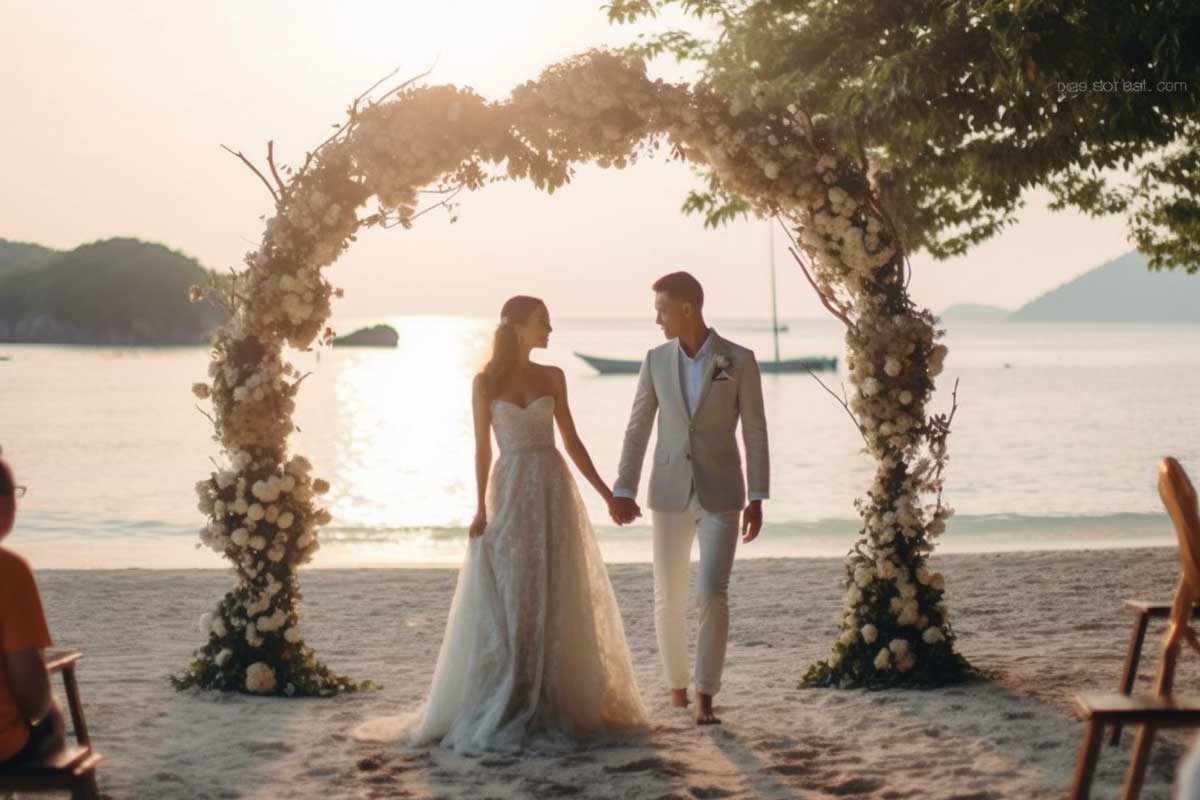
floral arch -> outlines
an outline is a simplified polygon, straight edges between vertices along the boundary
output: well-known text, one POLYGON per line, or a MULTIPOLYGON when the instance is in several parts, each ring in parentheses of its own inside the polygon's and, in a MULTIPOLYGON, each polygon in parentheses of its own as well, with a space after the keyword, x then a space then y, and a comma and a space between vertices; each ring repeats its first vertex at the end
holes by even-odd
POLYGON ((731 99, 701 89, 649 80, 641 60, 596 50, 557 64, 498 104, 456 87, 403 84, 374 101, 355 100, 345 125, 309 154, 299 169, 277 169, 268 146, 269 178, 239 154, 273 194, 276 206, 259 246, 229 280, 193 288, 192 300, 208 299, 226 305, 230 318, 214 335, 207 381, 192 387, 198 397, 212 400, 212 421, 227 464, 196 484, 200 510, 208 517, 200 540, 233 562, 237 584, 201 621, 205 642, 190 665, 174 678, 175 685, 287 695, 327 695, 363 686, 326 669, 302 640, 297 571, 319 548, 319 530, 331 517, 317 502, 329 484, 313 477, 308 460, 286 453, 301 376, 285 359, 284 345, 303 350, 333 338, 326 324, 336 290, 322 273, 350 244, 361 227, 412 225, 422 193, 432 186, 447 197, 498 180, 526 178, 550 193, 570 179, 577 161, 621 168, 665 144, 672 155, 709 168, 724 191, 741 198, 761 217, 776 217, 794 238, 794 255, 827 308, 845 324, 852 395, 843 402, 877 467, 874 483, 856 504, 865 524, 847 559, 844 613, 832 654, 805 675, 807 685, 934 685, 962 678, 970 669, 954 651, 940 577, 924 564, 951 511, 940 502, 949 416, 925 413, 946 353, 929 312, 916 308, 907 295, 907 263, 898 238, 868 179, 865 157, 841 154, 828 120, 768 106, 758 92, 731 99), (377 207, 363 217, 358 211, 374 197, 377 207))

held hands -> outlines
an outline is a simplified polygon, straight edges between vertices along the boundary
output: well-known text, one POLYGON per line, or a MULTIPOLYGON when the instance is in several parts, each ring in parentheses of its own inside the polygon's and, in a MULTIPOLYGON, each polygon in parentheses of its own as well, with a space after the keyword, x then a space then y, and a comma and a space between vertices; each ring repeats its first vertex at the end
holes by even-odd
POLYGON ((752 500, 746 506, 743 512, 741 529, 743 537, 742 539, 743 543, 748 543, 754 540, 758 535, 761 529, 763 521, 762 500, 752 500))
POLYGON ((610 516, 617 525, 629 524, 642 515, 640 508, 634 499, 614 496, 607 499, 610 516))
POLYGON ((476 538, 482 535, 486 529, 487 521, 486 511, 480 509, 476 514, 469 528, 469 534, 470 538, 476 538))

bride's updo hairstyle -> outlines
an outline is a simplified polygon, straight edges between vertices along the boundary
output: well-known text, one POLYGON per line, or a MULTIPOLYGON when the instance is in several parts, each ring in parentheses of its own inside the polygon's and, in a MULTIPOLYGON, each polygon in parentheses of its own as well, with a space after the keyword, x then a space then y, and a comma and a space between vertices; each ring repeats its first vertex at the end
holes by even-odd
POLYGON ((494 333, 492 355, 482 372, 485 395, 488 399, 492 399, 500 393, 517 364, 519 348, 517 328, 525 323, 536 311, 544 306, 543 300, 531 296, 517 295, 507 300, 501 309, 501 320, 494 333))

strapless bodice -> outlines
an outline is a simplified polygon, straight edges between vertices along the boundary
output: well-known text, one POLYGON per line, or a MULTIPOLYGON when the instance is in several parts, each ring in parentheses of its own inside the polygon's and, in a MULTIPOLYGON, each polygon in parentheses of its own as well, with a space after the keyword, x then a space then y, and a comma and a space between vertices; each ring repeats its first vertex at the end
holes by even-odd
POLYGON ((544 395, 522 407, 505 400, 497 399, 492 401, 492 424, 502 454, 549 449, 554 449, 553 414, 555 398, 551 395, 544 395))

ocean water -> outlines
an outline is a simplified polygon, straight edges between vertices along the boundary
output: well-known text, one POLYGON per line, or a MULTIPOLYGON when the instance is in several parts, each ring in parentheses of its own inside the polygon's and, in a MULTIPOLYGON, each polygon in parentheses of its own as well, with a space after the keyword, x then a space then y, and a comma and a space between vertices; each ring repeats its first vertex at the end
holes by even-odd
MULTIPOLYGON (((951 327, 945 340, 951 351, 933 408, 947 408, 957 378, 959 407, 950 439, 945 498, 957 511, 939 545, 942 552, 1170 545, 1174 535, 1157 496, 1155 467, 1162 455, 1173 454, 1200 477, 1200 326, 1036 324, 961 325, 951 327)), ((0 345, 0 445, 28 489, 10 545, 42 567, 224 566, 218 555, 194 547, 201 518, 191 486, 211 469, 220 452, 188 386, 206 376, 205 348, 100 348, 0 345)), ((474 504, 469 380, 487 356, 492 321, 457 317, 417 316, 342 322, 342 330, 385 320, 401 333, 395 350, 336 350, 297 355, 296 364, 312 372, 299 397, 292 451, 305 454, 333 487, 327 499, 334 516, 314 566, 421 564, 458 564, 462 557, 474 504)), ((858 528, 852 501, 870 482, 873 467, 844 411, 809 375, 763 376, 772 452, 772 487, 763 534, 738 555, 814 557, 844 555, 858 528)), ((636 377, 595 375, 573 352, 637 359, 662 337, 648 320, 556 320, 549 348, 533 357, 565 368, 576 424, 600 472, 612 480, 636 377)), ((649 525, 613 526, 600 499, 580 480, 604 555, 615 562, 650 559, 649 525)), ((783 357, 844 354, 841 333, 834 321, 794 321, 780 343, 783 357)), ((719 332, 770 359, 773 345, 763 325, 732 320, 713 323, 719 332)), ((844 375, 827 373, 821 377, 838 392, 844 375)))

